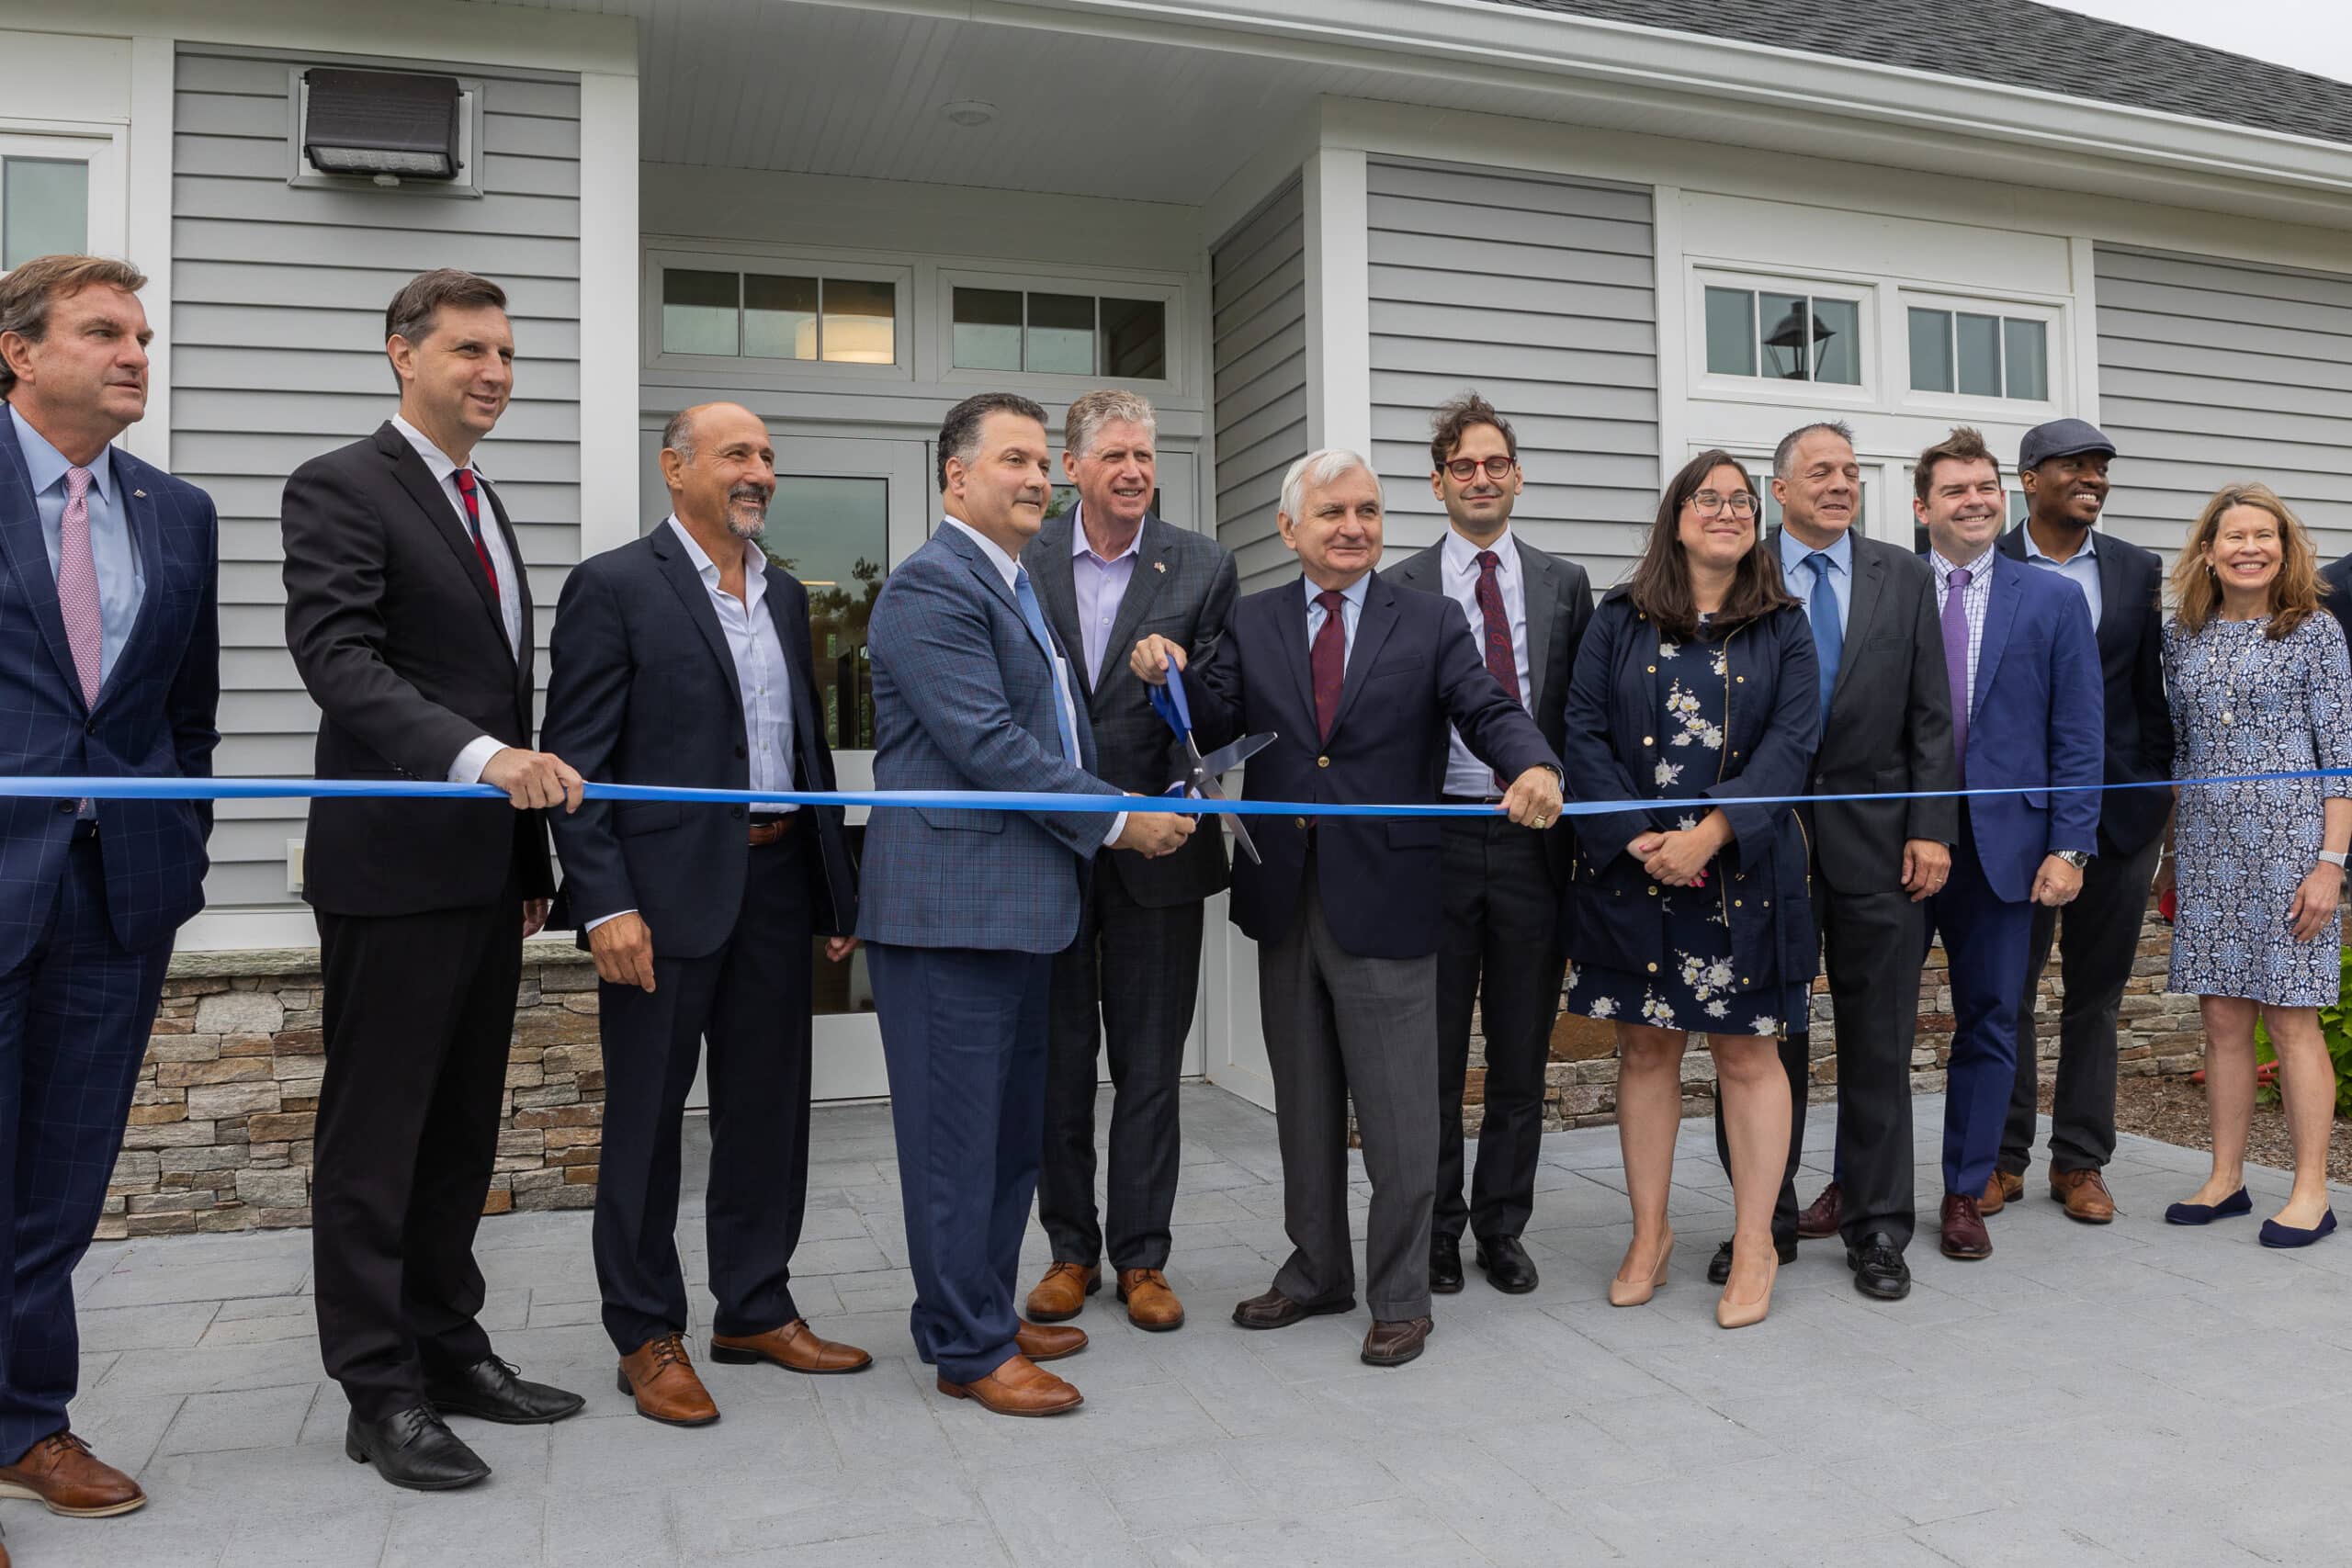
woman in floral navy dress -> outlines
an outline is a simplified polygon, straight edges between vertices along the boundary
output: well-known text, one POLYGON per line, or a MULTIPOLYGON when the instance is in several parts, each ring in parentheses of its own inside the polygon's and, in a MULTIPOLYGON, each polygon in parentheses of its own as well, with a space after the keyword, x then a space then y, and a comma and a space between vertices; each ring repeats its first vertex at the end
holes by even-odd
MULTIPOLYGON (((2241 1178, 2256 1091, 2255 1024, 2260 1015, 2275 1045, 2297 1169, 2288 1203, 2260 1229, 2264 1246, 2305 1247, 2335 1229, 2325 1172, 2336 1089, 2317 1010, 2337 1003, 2341 978, 2341 896, 2352 826, 2352 780, 2330 777, 2180 787, 2176 828, 2177 908, 2168 989, 2199 996, 2205 1031, 2213 1168, 2203 1186, 2165 1213, 2172 1224, 2202 1224, 2252 1209, 2241 1178)), ((2226 486, 2205 505, 2172 574, 2177 614, 2165 628, 2163 661, 2177 737, 2176 778, 2352 768, 2352 669, 2338 623, 2322 609, 2315 550, 2305 529, 2275 493, 2260 484, 2226 486)))
POLYGON ((1808 852, 1793 807, 1750 800, 1804 794, 1817 738, 1819 700, 1814 637, 1760 533, 1754 480, 1733 457, 1713 450, 1689 463, 1668 486, 1631 581, 1603 598, 1579 651, 1566 707, 1564 765, 1572 799, 1655 801, 1644 808, 1578 818, 1577 859, 1567 897, 1568 1010, 1616 1023, 1621 1059, 1617 1110, 1634 1233, 1609 1295, 1619 1306, 1645 1303, 1664 1279, 1673 1238, 1665 1215, 1680 1109, 1680 1063, 1690 1032, 1705 1032, 1715 1061, 1730 1151, 1736 1216, 1731 1274, 1716 1311, 1726 1328, 1759 1321, 1768 1310, 1777 1261, 1770 1228, 1794 1112, 1777 1040, 1806 1006, 1817 953, 1808 896, 1808 852))

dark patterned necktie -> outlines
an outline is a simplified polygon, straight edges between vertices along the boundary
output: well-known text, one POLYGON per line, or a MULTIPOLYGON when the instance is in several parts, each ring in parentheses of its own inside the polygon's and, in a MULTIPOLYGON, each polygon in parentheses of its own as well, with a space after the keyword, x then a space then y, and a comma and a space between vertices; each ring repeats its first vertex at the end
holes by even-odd
POLYGON ((1484 550, 1476 557, 1481 573, 1475 592, 1484 620, 1484 657, 1487 667, 1515 703, 1523 701, 1517 674, 1512 634, 1505 610, 1498 579, 1498 558, 1492 550, 1484 550))
POLYGON ((453 478, 463 501, 470 536, 482 569, 496 599, 500 592, 499 580, 483 539, 475 474, 469 467, 454 470, 453 478))
POLYGON ((1315 637, 1310 651, 1311 679, 1320 739, 1328 741, 1336 719, 1344 682, 1346 653, 1342 592, 1327 590, 1317 594, 1316 603, 1324 609, 1326 619, 1315 637))

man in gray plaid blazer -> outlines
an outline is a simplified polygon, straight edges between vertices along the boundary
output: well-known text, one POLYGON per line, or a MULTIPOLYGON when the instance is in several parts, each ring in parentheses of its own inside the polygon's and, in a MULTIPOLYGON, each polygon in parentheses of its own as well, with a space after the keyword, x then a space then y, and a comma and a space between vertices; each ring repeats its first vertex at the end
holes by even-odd
MULTIPOLYGON (((1164 1277, 1181 1156, 1177 1091, 1198 987, 1205 899, 1227 882, 1223 833, 1213 823, 1173 854, 1157 859, 1120 851, 1097 857, 1076 941, 1055 960, 1038 1217, 1053 1248, 1048 1271, 1028 1296, 1027 1315, 1043 1324, 1073 1318, 1099 1286, 1105 1251, 1130 1322, 1151 1332, 1180 1328, 1185 1313, 1164 1277), (1097 1054, 1105 1044, 1114 1085, 1107 1201, 1100 1217, 1095 1203, 1097 1054)), ((1157 794, 1183 773, 1182 750, 1127 664, 1126 652, 1146 633, 1161 634, 1204 658, 1220 638, 1238 588, 1233 557, 1207 536, 1170 525, 1154 513, 1156 421, 1150 404, 1134 392, 1097 389, 1074 400, 1065 420, 1064 467, 1080 492, 1077 507, 1046 524, 1024 553, 1054 632, 1079 659, 1077 680, 1093 728, 1100 775, 1126 789, 1157 794)))
MULTIPOLYGON (((1002 1415, 1046 1416, 1076 1407, 1079 1391, 1034 1363, 1083 1348, 1082 1331, 1023 1325, 1013 1314, 1014 1273, 1039 1167, 1051 959, 1076 936, 1088 863, 1102 846, 1167 854, 1192 835, 1192 818, 1165 813, 908 807, 876 808, 867 829, 858 935, 865 940, 891 1089, 910 1263, 917 1285, 910 1328, 921 1358, 937 1367, 939 1390, 1002 1415)), ((1042 526, 1051 490, 1043 409, 1016 394, 982 393, 949 411, 937 446, 944 525, 889 576, 868 623, 876 732, 875 782, 881 790, 1120 794, 1092 773, 1091 736, 1067 651, 1047 625, 1019 552, 1042 526)))

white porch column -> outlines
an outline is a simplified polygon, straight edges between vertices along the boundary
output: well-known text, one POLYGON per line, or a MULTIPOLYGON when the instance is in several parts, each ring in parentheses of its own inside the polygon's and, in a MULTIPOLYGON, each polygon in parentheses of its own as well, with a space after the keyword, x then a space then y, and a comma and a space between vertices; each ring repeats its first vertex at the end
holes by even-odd
POLYGON ((582 559, 638 538, 640 376, 639 79, 634 75, 584 70, 581 76, 581 233, 580 552, 582 559))
POLYGON ((1306 159, 1302 171, 1306 257, 1307 440, 1311 448, 1339 447, 1371 456, 1371 405, 1367 176, 1365 153, 1360 149, 1323 146, 1306 159))

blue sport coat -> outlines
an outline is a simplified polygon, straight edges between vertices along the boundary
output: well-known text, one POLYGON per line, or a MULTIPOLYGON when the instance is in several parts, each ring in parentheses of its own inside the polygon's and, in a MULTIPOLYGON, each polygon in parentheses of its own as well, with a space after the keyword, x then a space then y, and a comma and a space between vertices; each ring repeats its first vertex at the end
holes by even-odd
POLYGON ((1966 742, 1964 788, 2020 787, 2028 793, 1963 797, 1980 863, 1993 892, 2008 902, 2029 899, 2034 874, 2047 854, 2063 851, 2097 852, 2104 758, 2104 682, 2088 611, 2080 591, 2058 576, 1996 551, 1966 742), (2053 794, 2046 785, 2092 785, 2053 794))
MULTIPOLYGON (((1093 745, 1083 693, 1072 691, 1081 761, 1062 758, 1051 661, 1029 632, 1011 588, 969 535, 944 523, 927 542, 889 574, 871 613, 868 633, 876 719, 875 787, 885 790, 1122 793, 1091 773, 1093 745)), ((1102 813, 876 807, 865 833, 857 935, 870 942, 908 946, 1058 953, 1076 935, 1085 874, 1114 818, 1102 813)))
MULTIPOLYGON (((1535 723, 1487 671, 1457 605, 1443 595, 1398 590, 1375 572, 1367 587, 1331 735, 1319 744, 1310 667, 1306 593, 1298 579, 1240 599, 1216 652, 1185 677, 1196 737, 1204 751, 1244 733, 1273 732, 1279 739, 1247 763, 1245 796, 1251 799, 1359 804, 1437 803, 1449 757, 1448 724, 1459 728, 1471 750, 1509 782, 1531 767, 1560 765, 1535 723)), ((1435 953, 1440 932, 1440 818, 1328 818, 1317 827, 1318 888, 1330 933, 1344 952, 1365 957, 1412 958, 1435 953)), ((1257 815, 1248 824, 1263 864, 1238 861, 1233 869, 1231 918, 1250 938, 1266 944, 1290 932, 1303 896, 1308 819, 1257 815)))
MULTIPOLYGON (((0 413, 0 774, 209 778, 219 737, 218 525, 214 504, 204 491, 115 447, 111 457, 116 490, 141 565, 145 590, 130 635, 92 706, 82 694, 27 468, 11 422, 0 413)), ((111 928, 125 948, 144 949, 164 941, 202 908, 211 810, 208 802, 101 800, 96 808, 111 928)), ((0 970, 21 963, 44 930, 75 825, 75 802, 0 798, 0 970)))

